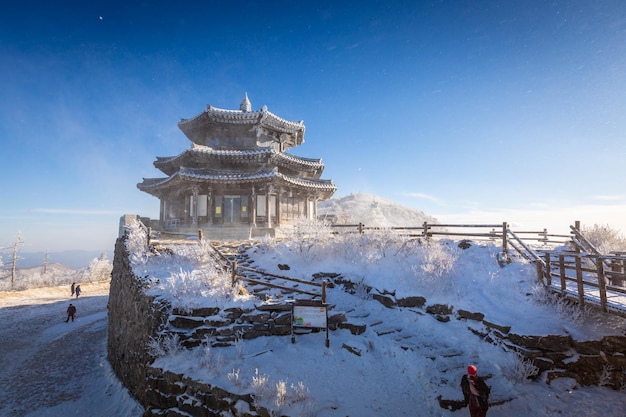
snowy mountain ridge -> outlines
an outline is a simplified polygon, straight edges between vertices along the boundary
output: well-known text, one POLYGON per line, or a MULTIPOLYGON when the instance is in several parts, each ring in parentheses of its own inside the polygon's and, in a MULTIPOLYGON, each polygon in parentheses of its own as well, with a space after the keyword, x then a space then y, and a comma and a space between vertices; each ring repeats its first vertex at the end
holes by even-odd
POLYGON ((354 224, 361 223, 368 227, 382 227, 421 226, 425 221, 429 223, 438 223, 437 219, 421 211, 403 206, 394 202, 375 195, 364 193, 357 193, 342 197, 329 199, 318 204, 318 217, 324 218, 326 216, 330 219, 339 224, 354 224))

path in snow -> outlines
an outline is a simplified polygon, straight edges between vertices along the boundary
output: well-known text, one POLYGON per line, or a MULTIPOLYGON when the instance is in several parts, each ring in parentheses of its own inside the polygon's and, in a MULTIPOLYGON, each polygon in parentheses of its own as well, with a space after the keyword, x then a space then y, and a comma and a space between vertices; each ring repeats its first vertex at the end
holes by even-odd
POLYGON ((0 393, 0 415, 16 417, 75 416, 112 416, 133 417, 142 415, 142 409, 115 376, 106 358, 107 348, 107 319, 108 283, 81 285, 84 297, 70 299, 69 288, 52 288, 0 293, 0 386, 5 387, 0 393), (65 323, 65 311, 71 301, 77 308, 76 321, 65 323))

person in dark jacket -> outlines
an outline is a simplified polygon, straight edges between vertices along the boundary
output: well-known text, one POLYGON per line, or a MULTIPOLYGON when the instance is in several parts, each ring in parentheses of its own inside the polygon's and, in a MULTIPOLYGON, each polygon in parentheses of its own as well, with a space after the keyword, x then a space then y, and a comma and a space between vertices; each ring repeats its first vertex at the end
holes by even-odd
POLYGON ((71 317, 72 322, 74 321, 74 317, 76 313, 76 307, 72 304, 70 303, 69 307, 67 309, 67 317, 66 322, 70 322, 69 321, 71 317))
POLYGON ((489 399, 490 389, 481 377, 478 376, 476 366, 470 365, 467 369, 467 374, 462 377, 460 385, 464 396, 465 404, 469 405, 470 417, 485 417, 489 406, 488 399, 489 399))
POLYGON ((78 298, 81 292, 81 290, 80 285, 77 285, 75 289, 76 298, 78 298))
POLYGON ((71 296, 74 296, 75 290, 75 283, 72 283, 71 286, 71 296))

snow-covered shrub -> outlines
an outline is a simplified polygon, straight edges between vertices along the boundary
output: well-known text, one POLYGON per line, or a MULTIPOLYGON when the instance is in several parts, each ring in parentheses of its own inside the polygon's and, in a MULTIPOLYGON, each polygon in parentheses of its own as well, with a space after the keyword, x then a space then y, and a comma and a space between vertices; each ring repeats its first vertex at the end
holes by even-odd
POLYGON ((585 238, 590 241, 593 246, 602 254, 606 255, 613 251, 626 251, 626 239, 619 231, 612 228, 608 225, 601 225, 595 224, 590 227, 583 227, 581 231, 585 238))
POLYGON ((263 374, 259 374, 258 368, 255 369, 255 374, 252 378, 252 386, 253 394, 255 405, 259 405, 261 401, 266 400, 268 393, 268 385, 269 377, 263 374))
POLYGON ((293 225, 288 234, 289 239, 294 243, 298 251, 302 253, 310 252, 311 249, 317 245, 322 246, 327 243, 332 235, 331 232, 330 224, 322 220, 311 219, 301 216, 294 221, 293 225))
POLYGON ((261 238, 259 242, 258 247, 261 251, 265 252, 271 250, 275 248, 277 243, 275 238, 271 236, 267 234, 261 238))
POLYGON ((553 293, 546 287, 539 283, 535 283, 531 288, 531 292, 535 301, 541 304, 545 304, 554 310, 556 315, 561 319, 570 321, 576 323, 583 323, 589 312, 589 306, 580 306, 579 304, 557 294, 553 293))
POLYGON ((277 415, 281 415, 280 410, 286 405, 287 393, 287 386, 285 381, 281 380, 276 384, 276 394, 274 402, 275 406, 276 404, 276 409, 277 415))
POLYGON ((147 348, 150 355, 156 358, 162 357, 175 354, 181 350, 180 341, 178 334, 167 334, 169 335, 162 336, 158 338, 150 338, 147 348))
POLYGON ((354 295, 358 298, 362 300, 368 300, 372 298, 371 294, 369 293, 370 289, 365 283, 363 278, 362 278, 354 284, 354 295))
POLYGON ((252 386, 254 393, 255 406, 264 406, 269 409, 271 416, 282 416, 285 408, 294 406, 296 404, 300 405, 297 415, 304 417, 313 416, 314 401, 311 399, 309 390, 302 381, 288 386, 287 380, 281 380, 276 383, 273 388, 269 387, 269 377, 259 374, 256 368, 252 386))
POLYGON ((149 254, 148 247, 148 237, 146 228, 141 222, 135 219, 131 221, 127 228, 127 233, 126 248, 130 256, 130 260, 132 264, 142 264, 146 262, 149 254))
POLYGON ((372 232, 370 235, 371 236, 370 245, 377 249, 380 253, 383 258, 387 256, 387 252, 391 249, 401 245, 404 239, 396 233, 393 229, 389 228, 381 228, 372 232))
POLYGON ((227 375, 228 380, 234 385, 238 387, 242 386, 242 382, 239 377, 240 375, 240 369, 235 370, 234 367, 227 375))
POLYGON ((511 356, 509 363, 505 365, 504 372, 505 377, 511 381, 517 383, 521 383, 529 379, 534 377, 538 374, 539 370, 533 363, 518 352, 515 352, 515 354, 511 356))
POLYGON ((452 272, 459 255, 456 247, 451 247, 436 241, 430 241, 427 245, 423 246, 421 251, 418 252, 421 262, 420 269, 426 274, 435 278, 439 278, 452 272))

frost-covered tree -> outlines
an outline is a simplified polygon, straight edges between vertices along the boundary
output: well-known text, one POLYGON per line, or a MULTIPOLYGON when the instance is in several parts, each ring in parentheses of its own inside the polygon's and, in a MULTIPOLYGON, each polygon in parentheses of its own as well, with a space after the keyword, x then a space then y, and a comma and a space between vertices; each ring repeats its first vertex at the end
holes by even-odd
POLYGON ((102 253, 99 258, 94 258, 90 263, 86 273, 89 281, 96 282, 101 281, 105 281, 110 279, 113 267, 111 263, 107 258, 106 253, 102 253))
POLYGON ((585 238, 590 241, 595 248, 602 254, 608 254, 613 251, 626 251, 626 238, 617 230, 612 228, 608 225, 601 225, 595 224, 590 227, 583 227, 581 231, 585 238))

